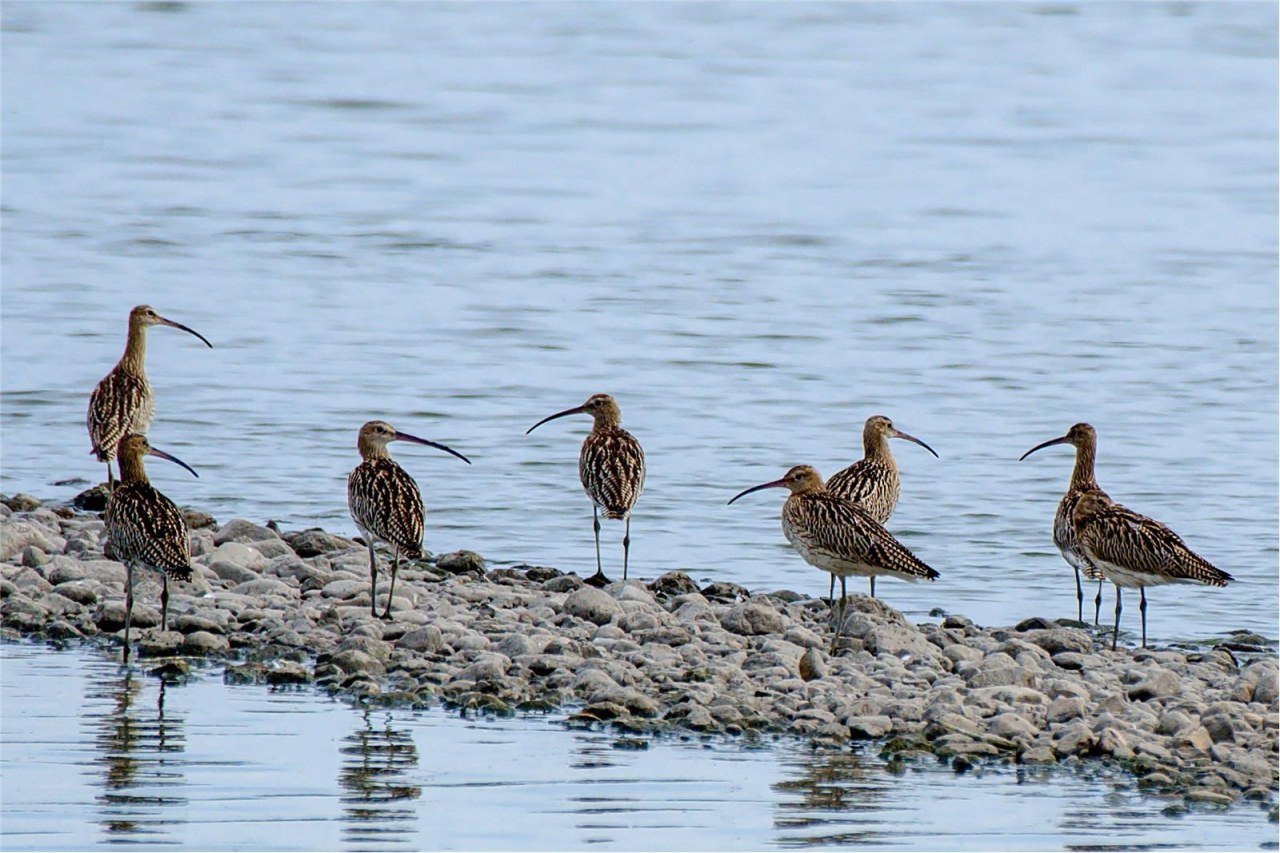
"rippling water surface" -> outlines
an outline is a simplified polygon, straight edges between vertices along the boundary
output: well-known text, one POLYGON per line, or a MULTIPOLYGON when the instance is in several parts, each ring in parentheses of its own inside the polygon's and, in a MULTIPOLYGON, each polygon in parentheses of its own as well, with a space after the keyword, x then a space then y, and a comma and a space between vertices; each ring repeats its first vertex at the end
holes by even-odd
MULTIPOLYGON (((1182 587, 1152 591, 1149 629, 1160 643, 1245 627, 1274 635, 1277 616, 1277 33, 1275 4, 365 4, 7 3, 3 11, 3 353, 0 490, 64 500, 105 473, 89 455, 83 420, 88 393, 121 352, 128 308, 143 301, 210 338, 215 350, 173 329, 152 330, 147 363, 159 404, 151 440, 197 467, 201 479, 156 461, 150 474, 167 495, 224 519, 239 516, 355 534, 344 503, 358 425, 375 416, 470 455, 472 467, 424 447, 392 446, 425 492, 429 550, 476 549, 494 564, 525 562, 592 571, 590 507, 577 484, 576 457, 587 419, 559 420, 525 437, 534 421, 605 390, 648 453, 648 482, 633 523, 632 571, 645 578, 679 567, 698 578, 817 593, 826 580, 789 550, 778 528, 779 492, 724 506, 732 494, 806 461, 827 475, 859 457, 862 420, 882 412, 942 454, 896 442, 905 491, 890 528, 943 576, 929 587, 884 582, 880 595, 919 619, 936 606, 992 624, 1075 613, 1070 572, 1050 543, 1050 522, 1073 462, 1067 446, 1015 461, 1028 448, 1085 419, 1099 429, 1098 479, 1117 500, 1164 521, 1238 581, 1224 590, 1182 587)), ((620 525, 605 524, 607 569, 620 563, 620 525)))
POLYGON ((197 849, 742 849, 867 844, 886 849, 1042 849, 1111 846, 1254 849, 1274 843, 1274 826, 1256 803, 1221 810, 1200 807, 1175 819, 1164 816, 1165 800, 1137 792, 1123 774, 994 768, 961 777, 931 760, 892 773, 870 747, 820 755, 787 738, 760 745, 725 739, 626 740, 612 734, 568 729, 560 716, 465 720, 440 710, 404 711, 351 707, 302 691, 222 685, 215 667, 182 684, 165 683, 90 650, 56 653, 29 644, 0 644, 4 747, 0 755, 4 816, 0 839, 5 849, 80 849, 105 845, 197 849))

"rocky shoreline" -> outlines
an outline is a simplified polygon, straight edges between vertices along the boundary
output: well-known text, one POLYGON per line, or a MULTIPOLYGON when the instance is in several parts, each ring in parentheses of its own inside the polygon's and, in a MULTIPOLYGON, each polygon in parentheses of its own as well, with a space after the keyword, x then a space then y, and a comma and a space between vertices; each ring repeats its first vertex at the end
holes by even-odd
MULTIPOLYGON (((757 594, 727 582, 701 587, 680 571, 597 589, 553 568, 524 566, 487 570, 479 554, 458 551, 402 568, 389 622, 370 615, 367 550, 357 542, 316 530, 286 532, 238 519, 219 526, 207 516, 189 514, 196 581, 171 585, 170 631, 159 630, 158 577, 140 583, 133 614, 139 654, 181 674, 184 656, 225 656, 227 680, 314 684, 370 702, 415 705, 439 703, 494 714, 571 708, 570 725, 608 724, 630 732, 791 733, 830 747, 861 739, 874 740, 892 764, 935 755, 961 772, 983 761, 1046 765, 1096 760, 1118 763, 1138 776, 1140 786, 1195 802, 1227 805, 1241 798, 1267 802, 1276 816, 1278 716, 1277 659, 1271 641, 1241 633, 1216 647, 1110 651, 1106 642, 1074 623, 1031 618, 1009 628, 984 628, 957 614, 917 626, 878 600, 852 596, 840 650, 830 655, 827 603, 784 590, 757 594)), ((0 497, 0 605, 5 633, 63 641, 109 637, 116 645, 123 626, 124 566, 103 556, 103 522, 94 515, 20 496, 0 497)))

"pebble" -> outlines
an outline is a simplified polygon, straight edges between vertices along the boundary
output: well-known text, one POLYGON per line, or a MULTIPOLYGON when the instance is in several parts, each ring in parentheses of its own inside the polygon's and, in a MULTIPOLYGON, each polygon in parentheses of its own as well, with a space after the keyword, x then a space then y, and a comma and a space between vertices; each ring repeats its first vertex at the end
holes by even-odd
MULTIPOLYGON (((1183 795, 1190 802, 1227 804, 1244 795, 1275 801, 1277 720, 1277 659, 1258 638, 1235 638, 1236 650, 1118 650, 1081 629, 1036 616, 1010 628, 985 628, 956 613, 916 626, 882 601, 851 595, 839 653, 832 656, 828 604, 787 591, 757 594, 730 582, 699 587, 685 572, 671 571, 646 584, 631 579, 598 589, 552 567, 518 566, 485 572, 483 556, 465 550, 402 566, 391 620, 370 616, 366 547, 318 529, 289 532, 241 519, 191 532, 197 582, 171 584, 169 632, 158 629, 159 576, 145 571, 138 576, 133 626, 141 655, 248 656, 252 663, 227 663, 224 678, 282 685, 316 682, 326 689, 385 701, 440 701, 475 712, 501 714, 581 703, 570 725, 615 725, 630 731, 790 732, 830 746, 854 739, 885 740, 890 753, 930 751, 969 771, 989 759, 1035 764, 1080 763, 1099 755, 1126 762, 1148 787, 1183 795)), ((64 640, 104 633, 118 647, 123 620, 123 565, 104 557, 101 519, 72 513, 67 519, 28 500, 0 499, 0 611, 6 631, 64 640)))

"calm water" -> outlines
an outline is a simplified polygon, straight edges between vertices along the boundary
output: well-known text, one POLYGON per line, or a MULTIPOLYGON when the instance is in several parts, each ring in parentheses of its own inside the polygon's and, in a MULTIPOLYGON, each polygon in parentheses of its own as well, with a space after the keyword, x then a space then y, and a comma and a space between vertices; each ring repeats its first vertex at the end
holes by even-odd
MULTIPOLYGON (((806 461, 828 475, 859 456, 862 420, 882 412, 942 455, 897 442, 905 493, 890 527, 943 576, 935 585, 881 584, 883 597, 920 619, 936 605, 988 624, 1075 613, 1070 572, 1050 544, 1050 521, 1073 462, 1066 446, 1017 462, 1023 451, 1085 419, 1100 430, 1099 479, 1115 498, 1164 521, 1238 581, 1227 589, 1165 588, 1151 594, 1150 631, 1157 642, 1244 627, 1274 635, 1277 618, 1277 12, 1273 3, 1070 4, 93 4, 8 2, 3 7, 3 267, 0 490, 66 499, 104 471, 89 455, 83 420, 88 393, 120 354, 128 307, 144 301, 205 334, 216 350, 172 329, 152 330, 148 368, 160 402, 151 440, 197 467, 200 480, 157 461, 150 473, 169 496, 217 515, 355 533, 344 502, 357 427, 374 416, 467 453, 473 467, 420 446, 395 449, 425 491, 429 550, 475 549, 491 560, 593 570, 590 513, 575 473, 586 418, 526 427, 601 390, 613 393, 648 454, 648 483, 633 524, 632 569, 642 577, 681 567, 698 577, 817 593, 825 579, 789 551, 778 528, 779 492, 724 506, 731 494, 806 461)), ((345 736, 395 727, 420 739, 413 786, 474 771, 477 785, 501 777, 508 753, 567 755, 585 741, 628 767, 659 760, 655 775, 734 780, 733 802, 766 802, 788 756, 672 747, 624 756, 540 723, 460 724, 441 716, 361 718, 311 699, 190 685, 167 695, 166 716, 208 689, 230 727, 239 701, 306 715, 307 726, 333 726, 335 779, 345 736), (473 739, 453 753, 420 740, 444 732, 473 739)), ((522 834, 564 826, 633 846, 690 844, 687 832, 631 837, 558 805, 559 788, 515 786, 548 816, 522 834)), ((183 775, 215 774, 257 814, 279 780, 210 747, 183 775)), ((340 824, 333 791, 311 803, 329 842, 340 824)), ((910 792, 892 785, 884 807, 919 820, 910 792)), ((86 713, 109 713, 119 687, 100 686, 86 713)), ((740 811, 773 840, 774 815, 763 808, 740 811)), ((620 562, 620 525, 605 527, 606 559, 620 562)), ((1085 826, 1121 807, 1090 799, 1085 826)), ((60 687, 43 680, 22 688, 43 703, 60 687)), ((133 709, 155 710, 154 685, 145 684, 133 709)), ((227 829, 189 823, 192 844, 227 829)), ((973 789, 938 783, 968 805, 973 789)), ((189 744, 208 720, 183 722, 189 744)))
POLYGON ((224 686, 215 667, 185 684, 166 684, 141 672, 125 673, 114 660, 92 650, 52 653, 35 645, 0 645, 3 710, 3 824, 0 841, 6 849, 80 849, 105 845, 199 849, 744 849, 861 844, 887 849, 1041 849, 1126 846, 1232 849, 1274 849, 1275 826, 1255 803, 1224 810, 1200 808, 1174 819, 1161 814, 1168 801, 1139 793, 1122 777, 997 768, 961 777, 931 761, 892 775, 872 749, 821 755, 786 739, 767 749, 734 740, 653 739, 645 750, 621 749, 616 735, 567 729, 559 717, 464 720, 440 710, 417 712, 354 708, 305 692, 224 686))

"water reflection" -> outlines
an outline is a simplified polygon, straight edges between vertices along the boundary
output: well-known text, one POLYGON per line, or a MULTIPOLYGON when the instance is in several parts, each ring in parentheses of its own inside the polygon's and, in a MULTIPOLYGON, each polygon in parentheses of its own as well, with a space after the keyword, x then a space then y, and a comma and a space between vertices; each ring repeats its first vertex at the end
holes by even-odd
POLYGON ((172 826, 182 823, 187 797, 180 795, 186 783, 183 772, 186 743, 183 717, 165 711, 166 683, 159 680, 154 708, 143 700, 152 684, 131 673, 94 682, 89 695, 90 701, 102 699, 112 703, 112 709, 104 714, 87 716, 96 750, 94 765, 102 771, 101 790, 96 797, 100 824, 107 833, 107 841, 113 843, 139 843, 160 840, 172 826))
POLYGON ((782 763, 783 780, 770 786, 781 797, 775 805, 774 828, 784 833, 776 839, 781 846, 809 846, 880 842, 885 842, 885 810, 892 797, 892 779, 887 779, 883 768, 858 753, 840 751, 791 754, 782 763))
POLYGON ((340 752, 344 757, 338 780, 345 793, 341 798, 345 815, 344 840, 350 844, 384 848, 394 843, 413 845, 416 812, 413 802, 421 796, 421 787, 408 784, 408 772, 418 767, 418 753, 411 733, 406 729, 394 729, 392 715, 387 712, 381 728, 375 726, 372 713, 365 709, 362 716, 362 726, 344 739, 340 752))

